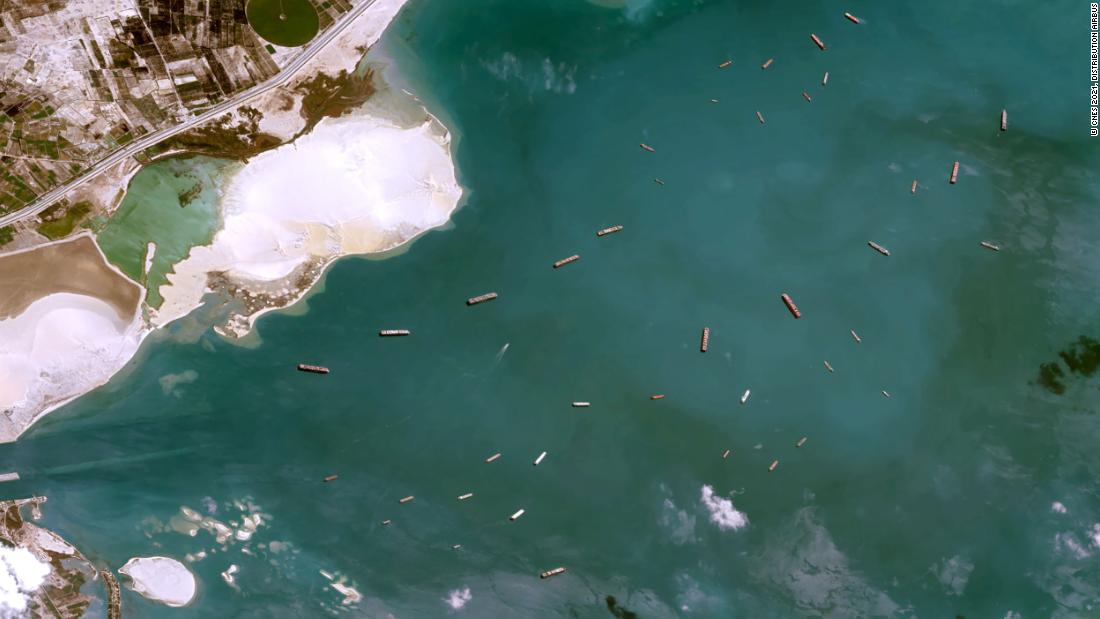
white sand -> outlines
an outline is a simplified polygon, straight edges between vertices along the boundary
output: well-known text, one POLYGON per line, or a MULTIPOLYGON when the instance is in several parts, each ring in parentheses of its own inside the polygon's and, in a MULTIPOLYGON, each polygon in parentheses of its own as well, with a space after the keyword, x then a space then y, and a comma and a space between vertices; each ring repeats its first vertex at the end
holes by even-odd
MULTIPOLYGON (((383 251, 398 246, 426 229, 444 224, 461 195, 450 161, 448 131, 424 112, 425 122, 412 128, 365 116, 322 122, 311 135, 254 159, 235 180, 222 207, 226 225, 210 247, 196 248, 162 287, 165 302, 159 313, 151 312, 151 327, 160 327, 199 306, 210 272, 223 271, 248 294, 250 284, 265 284, 264 293, 283 293, 280 299, 256 310, 234 333, 242 336, 261 312, 292 303, 304 294, 320 274, 313 271, 307 283, 295 269, 309 261, 316 271, 342 255, 383 251)), ((20 315, 0 321, 0 442, 13 441, 40 417, 108 381, 136 352, 147 330, 138 311, 130 320, 120 320, 107 304, 89 295, 52 294, 35 301, 20 315)), ((260 127, 286 140, 304 126, 299 92, 289 106, 278 99, 321 72, 353 71, 368 46, 374 44, 407 0, 378 0, 297 73, 287 86, 248 104, 281 109, 260 127)), ((117 207, 130 178, 141 166, 128 159, 71 194, 70 198, 89 198, 102 210, 117 207)), ((157 247, 149 243, 144 268, 148 272, 157 247)))
POLYGON ((131 558, 118 572, 128 576, 133 580, 132 588, 144 597, 175 607, 184 606, 194 598, 196 590, 196 579, 183 563, 171 558, 156 556, 131 558))
POLYGON ((93 297, 68 293, 57 293, 36 300, 21 314, 0 322, 0 411, 7 413, 0 417, 0 440, 12 440, 38 416, 55 404, 76 396, 104 383, 135 354, 143 335, 143 324, 136 313, 129 322, 121 320, 112 305, 93 297))
POLYGON ((236 583, 235 574, 239 572, 240 568, 235 564, 231 564, 226 570, 220 573, 222 578, 231 588, 239 590, 239 587, 236 583))
POLYGON ((143 274, 148 275, 150 269, 155 259, 157 247, 155 242, 149 241, 147 246, 143 270, 143 274))
POLYGON ((315 73, 325 73, 334 74, 342 70, 353 70, 365 53, 366 49, 374 45, 407 0, 375 0, 369 8, 321 51, 304 65, 299 75, 307 75, 315 73))
POLYGON ((261 103, 262 116, 258 124, 259 132, 274 136, 283 141, 289 140, 305 127, 305 119, 301 113, 301 97, 289 95, 281 89, 276 89, 272 95, 261 103))
MULTIPOLYGON (((365 49, 373 46, 407 0, 375 0, 372 5, 350 24, 321 51, 307 62, 288 83, 246 104, 259 110, 263 114, 257 126, 260 132, 274 136, 283 141, 289 140, 305 128, 306 119, 301 114, 302 94, 298 89, 321 73, 336 76, 342 71, 353 72, 363 56, 365 49)), ((282 68, 301 52, 301 48, 286 48, 275 46, 277 50, 273 60, 282 68)))
POLYGON ((42 528, 36 527, 32 529, 34 542, 40 549, 66 556, 75 556, 80 554, 76 549, 57 534, 42 528))
POLYGON ((450 137, 446 129, 431 117, 418 126, 402 127, 390 121, 363 114, 326 121, 295 142, 260 155, 247 164, 228 185, 222 204, 224 226, 210 246, 198 247, 168 275, 169 283, 159 289, 165 303, 151 318, 158 327, 185 315, 200 304, 210 273, 225 273, 229 280, 245 289, 267 290, 294 287, 298 269, 308 262, 325 264, 340 256, 386 251, 403 244, 424 231, 445 224, 461 197, 449 151, 450 137))

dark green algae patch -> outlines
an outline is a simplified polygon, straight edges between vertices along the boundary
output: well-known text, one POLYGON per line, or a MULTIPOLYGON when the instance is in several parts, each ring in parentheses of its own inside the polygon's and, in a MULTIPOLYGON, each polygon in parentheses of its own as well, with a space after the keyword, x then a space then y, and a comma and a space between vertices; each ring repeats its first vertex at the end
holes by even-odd
MULTIPOLYGON (((1059 358, 1071 374, 1081 377, 1090 377, 1096 374, 1100 366, 1100 342, 1082 334, 1078 339, 1064 350, 1058 353, 1059 358)), ((1037 381, 1044 389, 1059 395, 1066 392, 1066 381, 1069 377, 1057 361, 1041 364, 1037 381)))

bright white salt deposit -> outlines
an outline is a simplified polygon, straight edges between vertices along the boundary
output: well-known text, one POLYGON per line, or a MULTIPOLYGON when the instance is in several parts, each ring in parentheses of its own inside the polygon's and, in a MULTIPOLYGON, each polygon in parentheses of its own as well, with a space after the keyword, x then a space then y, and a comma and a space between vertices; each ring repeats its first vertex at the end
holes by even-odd
POLYGON ((239 587, 236 583, 235 574, 239 572, 240 568, 235 564, 231 564, 227 569, 220 574, 223 580, 231 587, 239 591, 239 587))
POLYGON ((454 610, 461 610, 472 598, 472 593, 468 586, 464 588, 450 591, 447 598, 445 598, 445 602, 454 610))
POLYGON ((40 549, 64 555, 74 555, 78 553, 75 548, 56 534, 46 529, 36 527, 32 530, 34 535, 33 539, 36 546, 40 549))
MULTIPOLYGON (((12 428, 16 435, 37 414, 45 413, 54 403, 64 401, 104 383, 134 355, 142 339, 143 326, 136 313, 130 322, 121 320, 112 306, 94 297, 68 293, 57 293, 35 300, 23 313, 0 322, 0 411, 11 410, 10 418, 24 423, 21 427, 12 428)), ((2 439, 15 440, 6 429, 0 428, 2 439)))
POLYGON ((323 570, 319 570, 320 574, 328 580, 332 588, 343 596, 342 605, 347 606, 353 605, 362 600, 362 594, 353 586, 349 584, 346 577, 337 573, 333 573, 323 570))
POLYGON ((32 593, 40 587, 51 570, 49 564, 40 561, 30 552, 24 548, 0 548, 0 619, 5 619, 25 616, 28 604, 28 594, 32 593))
POLYGON ((342 582, 334 582, 331 586, 338 592, 344 596, 344 598, 341 603, 344 605, 352 605, 362 600, 362 594, 357 589, 342 582))
POLYGON ((143 273, 148 274, 149 271, 154 261, 157 248, 156 242, 148 241, 144 264, 143 273))
POLYGON ((272 100, 273 104, 265 107, 262 111, 263 114, 258 124, 258 130, 262 133, 272 135, 282 140, 288 140, 305 127, 306 120, 301 113, 301 99, 290 96, 280 90, 276 90, 272 100))
POLYGON ((704 485, 701 489, 701 502, 710 514, 710 520, 723 530, 737 530, 747 526, 748 522, 747 516, 735 508, 731 500, 715 495, 712 486, 704 485))
POLYGON ((187 259, 176 265, 160 292, 165 301, 153 321, 160 326, 182 316, 198 305, 207 288, 207 274, 220 272, 247 291, 250 284, 269 290, 286 286, 295 290, 294 271, 308 261, 327 262, 344 255, 386 251, 402 244, 426 230, 445 224, 461 196, 449 151, 450 135, 432 118, 415 127, 402 127, 382 118, 360 115, 321 122, 313 131, 295 142, 257 156, 229 183, 222 204, 224 226, 211 245, 193 249, 187 259))
POLYGON ((131 577, 133 590, 150 600, 157 601, 169 606, 177 607, 186 605, 194 598, 196 590, 196 579, 183 563, 171 558, 156 556, 131 558, 118 572, 131 577))

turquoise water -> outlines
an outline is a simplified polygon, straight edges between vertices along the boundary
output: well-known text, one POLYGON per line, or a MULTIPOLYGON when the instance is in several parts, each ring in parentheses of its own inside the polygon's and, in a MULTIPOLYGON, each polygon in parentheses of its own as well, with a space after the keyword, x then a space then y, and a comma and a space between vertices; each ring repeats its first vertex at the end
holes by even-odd
POLYGON ((240 167, 233 162, 201 156, 158 161, 142 169, 133 179, 122 203, 96 237, 108 259, 128 275, 148 288, 148 303, 156 308, 161 302, 159 287, 167 282, 166 276, 175 264, 186 258, 192 247, 209 244, 217 230, 219 220, 217 203, 224 176, 240 167), (154 258, 147 275, 143 273, 149 241, 156 243, 154 258))
POLYGON ((1090 539, 1100 518, 1096 354, 1077 338, 1098 338, 1097 151, 1087 136, 1085 82, 1087 7, 1078 3, 801 4, 650 2, 619 9, 559 0, 449 2, 412 1, 387 34, 380 54, 456 133, 455 158, 469 198, 449 229, 424 235, 409 251, 385 260, 343 259, 303 315, 272 314, 259 321, 260 346, 235 347, 189 321, 152 337, 126 372, 0 450, 6 465, 24 476, 9 492, 48 494, 45 521, 96 560, 115 568, 134 555, 214 552, 192 566, 202 583, 194 606, 171 611, 124 592, 124 602, 135 617, 471 616, 490 617, 1091 616, 1099 603, 1100 548, 1090 539), (249 542, 219 547, 205 531, 192 538, 165 528, 182 504, 230 521, 245 496, 270 519, 249 542), (702 500, 705 485, 748 517, 744 528, 719 528, 702 500), (347 610, 320 570, 345 576, 364 598, 347 610), (1060 367, 1061 394, 1040 385, 1040 366, 1060 367), (332 367, 324 378, 293 371, 299 361, 332 367), (469 309, 463 300, 492 289, 501 298, 469 309), (378 339, 379 328, 410 328, 411 339, 378 339), (804 315, 793 321, 778 298, 791 293, 804 315), (468 588, 470 600, 457 612, 444 599, 468 588), (570 572, 544 582, 536 574, 561 564, 570 572), (711 327, 709 353, 697 352, 701 327, 711 327), (555 271, 550 263, 575 252, 582 260, 555 271), (624 232, 597 239, 594 230, 616 223, 624 232), (963 162, 958 185, 946 183, 954 160, 963 162), (237 564, 236 591, 218 575, 237 564), (997 131, 1001 108, 1009 109, 1009 132, 997 131), (891 249, 888 259, 866 247, 869 239, 891 249), (843 20, 843 9, 866 19, 860 27, 843 20), (808 39, 812 31, 830 47, 822 53, 808 39))

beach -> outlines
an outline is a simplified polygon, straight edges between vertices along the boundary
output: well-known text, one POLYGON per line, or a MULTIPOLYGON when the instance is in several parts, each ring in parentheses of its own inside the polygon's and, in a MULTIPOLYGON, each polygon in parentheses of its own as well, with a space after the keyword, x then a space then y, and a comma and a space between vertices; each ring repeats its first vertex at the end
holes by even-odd
POLYGON ((107 381, 131 359, 147 331, 138 309, 144 290, 108 263, 91 236, 83 235, 71 239, 0 257, 0 285, 9 292, 0 303, 0 415, 0 441, 12 441, 43 415, 107 381))
POLYGON ((133 589, 145 597, 172 607, 185 606, 195 597, 197 585, 194 576, 182 563, 172 558, 157 556, 153 557, 138 557, 130 559, 119 569, 119 573, 128 576, 131 580, 133 589))
POLYGON ((461 197, 450 156, 450 133, 424 110, 416 123, 402 127, 397 121, 361 112, 322 121, 313 131, 290 144, 252 158, 228 183, 220 206, 223 225, 209 246, 196 247, 167 277, 169 283, 158 290, 165 301, 152 315, 153 325, 163 326, 194 310, 211 287, 211 275, 218 274, 222 291, 228 290, 245 304, 259 296, 263 301, 250 305, 247 314, 230 320, 229 329, 238 337, 250 330, 256 315, 294 303, 315 284, 326 266, 341 256, 384 252, 393 249, 432 228, 445 224, 461 197))
MULTIPOLYGON (((12 494, 50 493, 43 524, 116 569, 133 557, 177 557, 199 582, 193 602, 170 610, 123 587, 124 604, 147 616, 462 617, 1024 617, 1089 617, 1100 604, 1100 500, 1096 495, 1100 334, 1089 301, 1100 293, 1100 251, 1094 239, 1098 152, 1081 124, 1080 101, 1046 95, 1080 87, 1065 40, 1082 35, 1079 5, 870 4, 801 6, 725 1, 586 2, 475 0, 465 3, 411 0, 363 66, 392 61, 391 90, 412 92, 446 128, 462 207, 394 251, 324 262, 408 217, 418 229, 442 218, 421 192, 395 220, 348 218, 366 183, 342 167, 370 160, 349 141, 402 144, 431 160, 445 148, 419 113, 365 123, 356 115, 320 123, 316 137, 228 168, 216 207, 227 218, 185 251, 158 238, 153 270, 188 261, 189 279, 163 288, 185 314, 145 339, 139 362, 0 449, 12 494), (323 270, 307 299, 261 317, 244 343, 216 332, 225 311, 247 318, 282 303, 323 270), (302 212, 314 191, 336 198, 339 208, 302 212), (303 196, 298 170, 325 181, 303 196), (337 163, 316 171, 292 150, 337 163), (325 366, 329 374, 298 372, 298 364, 325 366), (490 292, 497 298, 470 307, 466 300, 490 292), (265 233, 245 244, 243 224, 265 233)), ((176 199, 216 163, 196 159, 154 169, 170 190, 133 196, 201 219, 176 199)), ((134 242, 127 272, 141 272, 149 238, 134 242)))
MULTIPOLYGON (((215 187, 223 175, 208 164, 202 173, 186 175, 180 169, 145 188, 145 193, 168 190, 162 201, 179 198, 179 207, 151 208, 137 198, 125 198, 102 232, 110 265, 91 234, 0 256, 0 286, 9 292, 0 303, 0 357, 4 375, 0 383, 0 440, 13 440, 43 415, 104 383, 131 359, 147 334, 193 312, 211 291, 238 302, 240 310, 225 317, 217 332, 236 338, 247 334, 259 315, 294 304, 310 291, 333 261, 347 255, 386 252, 447 221, 462 195, 451 160, 449 131, 417 102, 403 94, 391 110, 377 104, 339 118, 324 119, 307 134, 298 88, 317 75, 352 71, 405 3, 397 0, 377 1, 326 49, 311 60, 292 83, 267 95, 272 101, 260 129, 292 142, 256 156, 228 174, 224 188, 215 187), (196 183, 173 193, 169 186, 182 176, 196 183), (148 298, 139 282, 151 286, 148 298), (51 338, 34 337, 47 329, 51 338)), ((178 163, 166 161, 156 165, 179 168, 178 163)), ((143 186, 145 175, 133 183, 143 186)))

